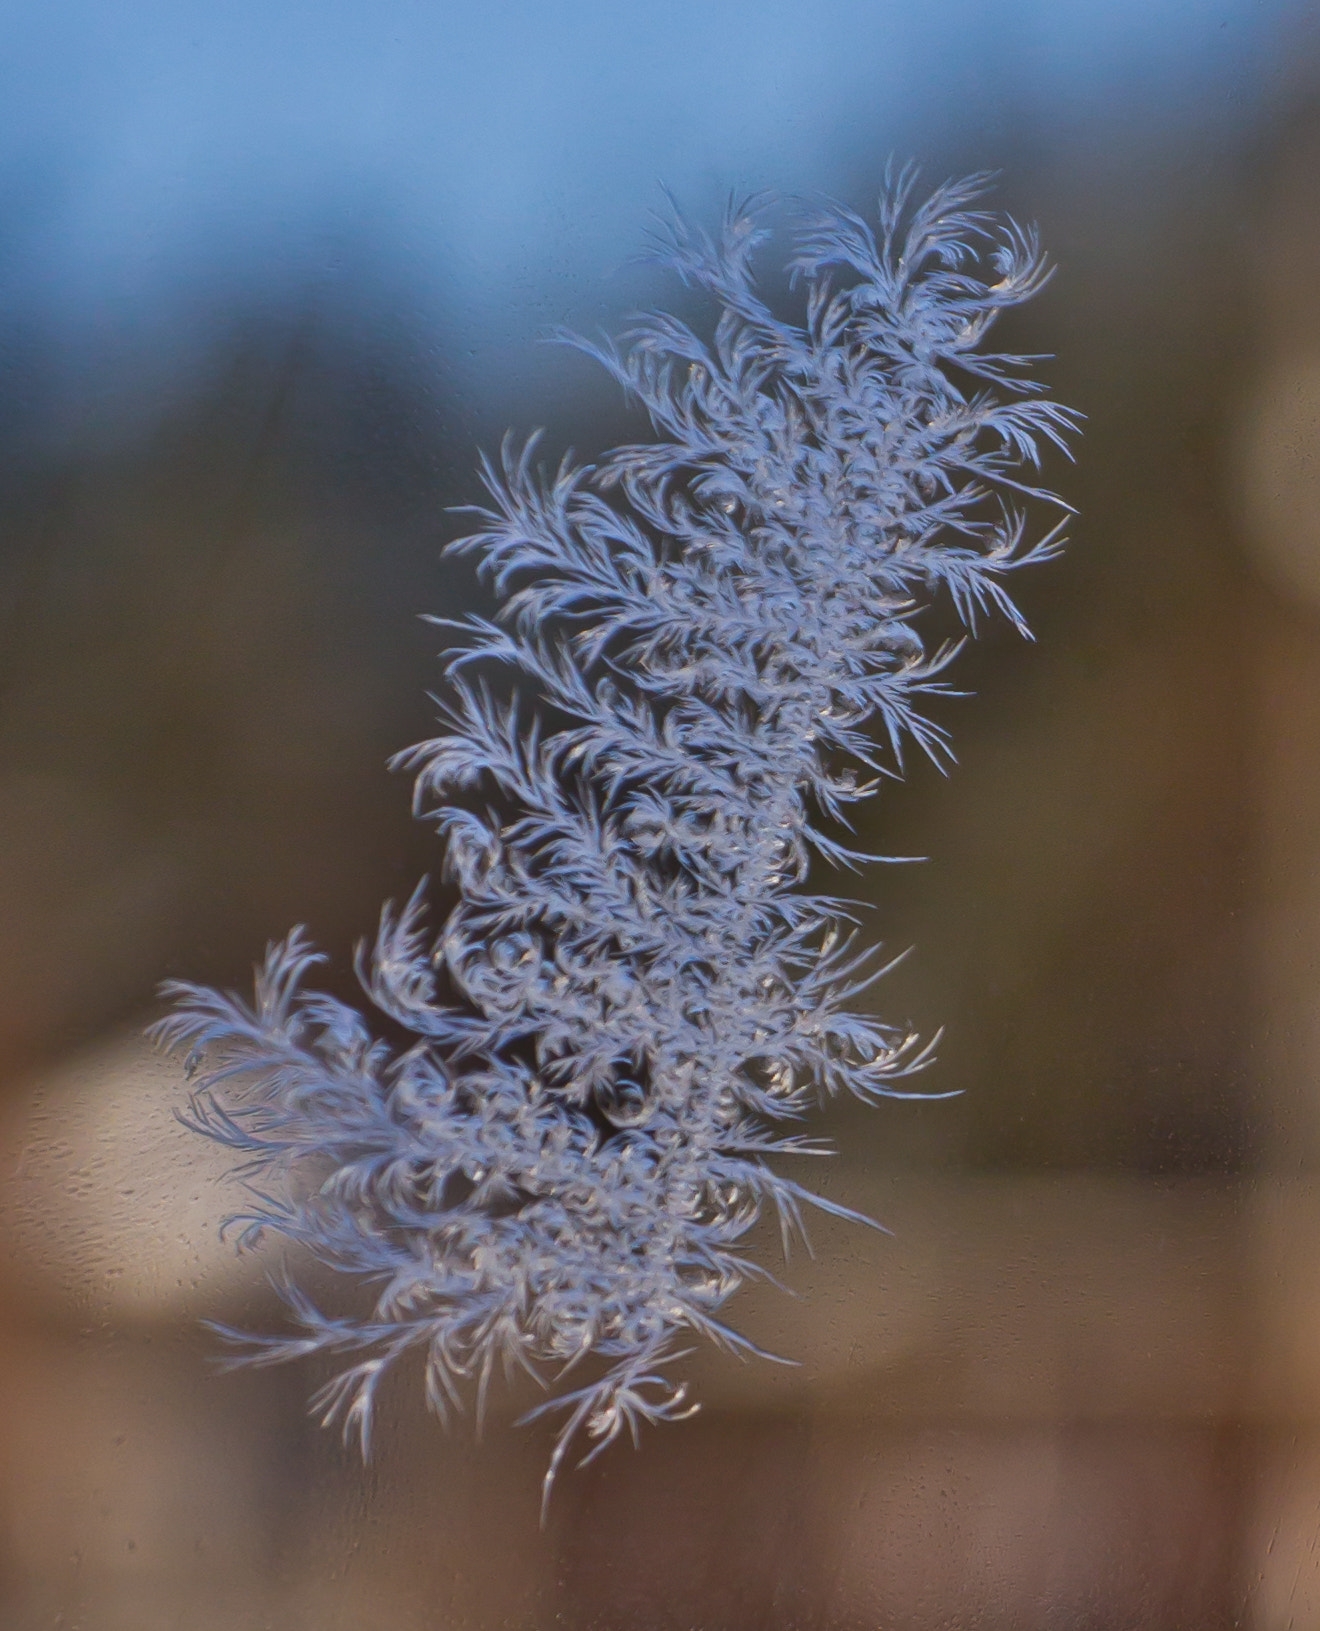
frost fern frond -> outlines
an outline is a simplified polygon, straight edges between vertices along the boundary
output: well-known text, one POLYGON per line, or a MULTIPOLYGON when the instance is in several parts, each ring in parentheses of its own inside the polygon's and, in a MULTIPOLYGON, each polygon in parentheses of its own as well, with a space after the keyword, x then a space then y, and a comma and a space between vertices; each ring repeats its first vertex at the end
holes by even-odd
POLYGON ((319 958, 299 931, 268 950, 252 1002, 180 982, 164 988, 175 1010, 154 1029, 164 1045, 186 1049, 193 1086, 189 1125, 238 1152, 255 1204, 236 1224, 249 1244, 275 1233, 376 1290, 367 1318, 327 1317, 290 1283, 280 1286, 298 1335, 251 1342, 256 1363, 320 1352, 362 1354, 315 1405, 366 1444, 380 1380, 405 1352, 422 1354, 429 1404, 445 1416, 473 1389, 480 1416, 496 1364, 548 1378, 597 1362, 593 1377, 531 1413, 568 1412, 545 1479, 546 1496, 577 1434, 593 1457, 622 1434, 696 1409, 670 1375, 685 1334, 751 1353, 720 1311, 755 1268, 738 1248, 765 1210, 778 1215, 786 1249, 807 1208, 872 1223, 783 1175, 770 1162, 828 1152, 819 1141, 776 1131, 831 1095, 930 1098, 905 1086, 934 1046, 849 1006, 883 973, 851 944, 849 904, 812 890, 813 865, 871 861, 839 838, 851 808, 900 772, 906 744, 948 763, 946 731, 922 712, 960 646, 927 644, 920 613, 941 600, 971 633, 991 613, 1028 632, 1003 580, 1060 548, 1060 526, 1030 541, 1022 500, 1059 501, 1023 477, 1074 430, 1075 416, 1043 398, 1025 357, 981 349, 998 315, 1034 295, 1049 275, 1034 233, 979 209, 986 178, 949 183, 918 203, 912 169, 888 173, 876 224, 831 204, 801 225, 789 269, 804 298, 800 323, 775 316, 753 275, 769 200, 731 204, 715 236, 668 212, 650 254, 713 304, 703 333, 664 311, 641 315, 618 343, 572 339, 646 408, 657 440, 543 470, 534 435, 481 466, 488 499, 450 553, 473 556, 501 602, 497 617, 453 620, 440 732, 394 760, 415 774, 417 814, 435 822, 460 899, 436 933, 426 927, 423 884, 401 909, 388 904, 357 968, 368 999, 407 1040, 387 1047, 354 1009, 304 988, 319 958))

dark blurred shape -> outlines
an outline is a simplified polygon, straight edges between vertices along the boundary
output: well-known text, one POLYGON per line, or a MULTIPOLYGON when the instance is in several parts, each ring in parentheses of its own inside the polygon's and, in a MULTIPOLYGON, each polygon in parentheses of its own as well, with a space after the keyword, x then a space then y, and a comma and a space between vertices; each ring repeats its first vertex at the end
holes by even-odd
POLYGON ((0 1071, 79 1041, 128 1012, 141 1012, 165 972, 233 974, 293 918, 310 916, 343 955, 349 936, 370 927, 380 898, 424 866, 421 837, 407 820, 407 786, 387 775, 383 762, 421 723, 429 644, 415 614, 424 605, 444 607, 446 576, 437 565, 448 476, 434 450, 436 406, 393 357, 363 353, 332 315, 291 313, 229 326, 194 397, 146 437, 90 455, 75 451, 7 471, 6 533, 0 561, 0 800, 5 838, 0 863, 0 1071))

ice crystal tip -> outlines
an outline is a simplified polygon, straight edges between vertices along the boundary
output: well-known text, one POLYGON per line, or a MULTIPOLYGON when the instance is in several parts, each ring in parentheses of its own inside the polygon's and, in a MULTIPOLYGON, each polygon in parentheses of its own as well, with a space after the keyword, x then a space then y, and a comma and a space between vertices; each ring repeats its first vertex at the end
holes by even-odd
POLYGON ((841 841, 850 807, 899 770, 905 742, 940 759, 946 734, 919 711, 956 651, 926 646, 918 614, 942 597, 971 634, 989 612, 1027 629, 1005 586, 1011 572, 1058 552, 1059 526, 1029 542, 1023 501, 1062 502, 1027 479, 1048 444, 1063 449, 1075 416, 1044 398, 1022 358, 981 349, 995 318, 1037 292, 1048 274, 1034 234, 976 209, 986 178, 949 183, 918 202, 911 169, 888 173, 875 225, 833 204, 801 223, 788 269, 804 297, 797 322, 774 315, 754 280, 767 198, 732 206, 714 238, 672 209, 659 222, 649 253, 709 298, 714 320, 703 333, 663 311, 637 316, 620 345, 580 342, 647 411, 657 439, 547 472, 512 438, 481 468, 489 499, 451 551, 474 555, 500 598, 499 616, 445 622, 454 635, 440 734, 397 757, 416 774, 417 813, 436 822, 459 900, 437 933, 426 926, 424 890, 384 910, 374 945, 358 953, 366 996, 413 1044, 387 1046, 355 1009, 303 987, 318 959, 300 930, 268 949, 253 1001, 178 982, 156 1036, 192 1061, 191 1126, 237 1151, 253 1195, 240 1238, 282 1237, 378 1289, 369 1318, 330 1318, 289 1281, 280 1284, 297 1335, 251 1340, 256 1363, 322 1352, 363 1356, 318 1395, 315 1409, 367 1443, 377 1386, 396 1358, 420 1349, 428 1402, 443 1417, 473 1392, 480 1412, 495 1367, 552 1377, 583 1365, 587 1379, 541 1408, 568 1412, 546 1476, 545 1493, 579 1435, 590 1459, 621 1434, 695 1409, 669 1372, 692 1334, 734 1351, 757 1351, 716 1316, 753 1268, 738 1247, 765 1210, 778 1214, 786 1245, 807 1206, 858 1219, 779 1172, 773 1158, 821 1152, 821 1143, 775 1131, 829 1094, 892 1097, 931 1054, 914 1036, 848 1006, 874 976, 851 942, 846 904, 810 890, 812 859, 854 866, 868 859, 841 841))

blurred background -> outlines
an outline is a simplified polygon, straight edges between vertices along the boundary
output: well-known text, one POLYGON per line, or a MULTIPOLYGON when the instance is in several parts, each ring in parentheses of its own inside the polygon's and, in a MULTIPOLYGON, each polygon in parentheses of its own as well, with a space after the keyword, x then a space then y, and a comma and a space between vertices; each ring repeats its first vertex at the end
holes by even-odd
POLYGON ((672 4, 317 0, 50 0, 6 10, 0 147, 0 1624, 15 1631, 424 1631, 520 1627, 903 1631, 1320 1626, 1320 18, 1306 0, 673 0, 672 4), (629 263, 664 183, 708 222, 731 191, 827 192, 867 211, 889 154, 917 159, 926 179, 998 169, 997 205, 1039 225, 1059 274, 1010 334, 1087 422, 1076 465, 1049 473, 1080 512, 1067 557, 1019 585, 1038 645, 998 630, 962 660, 968 698, 941 707, 961 761, 947 780, 921 765, 873 811, 869 840, 930 861, 867 878, 878 933, 917 952, 874 993, 881 1012, 946 1034, 931 1085, 960 1099, 822 1117, 841 1145, 828 1192, 883 1219, 892 1238, 820 1226, 816 1256, 786 1270, 798 1298, 746 1293, 734 1318, 802 1369, 693 1361, 703 1415, 563 1479, 544 1534, 536 1521, 548 1430, 435 1425, 410 1375, 389 1392, 369 1469, 306 1418, 313 1367, 222 1376, 199 1320, 274 1321, 261 1270, 214 1239, 234 1196, 219 1158, 175 1124, 181 1073, 139 1041, 166 976, 243 985, 266 940, 307 922, 347 992, 352 942, 437 859, 386 756, 428 731, 437 635, 417 619, 478 603, 469 566, 438 559, 478 490, 475 459, 510 426, 592 455, 637 427, 587 361, 539 343, 556 323, 593 332, 674 291, 629 263))

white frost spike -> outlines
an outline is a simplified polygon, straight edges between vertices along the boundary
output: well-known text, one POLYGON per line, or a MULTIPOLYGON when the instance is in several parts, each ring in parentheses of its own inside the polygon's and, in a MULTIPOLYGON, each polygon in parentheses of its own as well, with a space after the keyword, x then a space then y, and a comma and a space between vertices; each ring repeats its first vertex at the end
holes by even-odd
POLYGON ((789 269, 806 291, 802 325, 772 315, 750 272, 766 200, 730 208, 718 240, 671 215, 652 253, 711 300, 717 317, 707 339, 665 312, 639 316, 619 346, 578 341, 646 408, 659 440, 548 474, 510 440, 484 472, 491 503, 451 550, 475 554, 502 601, 499 620, 464 619, 450 661, 443 734, 399 756, 417 775, 418 812, 437 822, 461 900, 435 936, 425 928, 421 890, 401 911, 386 907, 374 949, 358 959, 368 997, 416 1041, 394 1051, 343 1006, 300 990, 316 958, 298 931, 269 950, 254 1002, 176 981, 156 1036, 194 1061, 193 1125, 238 1152, 257 1194, 239 1224, 248 1243, 271 1231, 380 1289, 370 1319, 330 1318, 291 1285, 282 1288, 299 1335, 240 1339, 257 1363, 323 1350, 358 1356, 317 1405, 366 1442, 378 1382, 392 1361, 413 1348, 424 1354, 427 1400, 444 1415, 473 1383, 480 1411, 495 1364, 545 1377, 597 1361, 597 1372, 544 1407, 568 1410, 545 1490, 580 1430, 591 1455, 640 1422, 679 1419, 694 1408, 667 1374, 692 1334, 749 1351, 716 1315, 752 1269, 737 1248, 768 1204, 789 1236, 806 1204, 856 1218, 774 1170, 772 1157, 821 1153, 820 1143, 772 1131, 826 1093, 907 1097, 901 1082, 930 1059, 917 1038, 846 1007, 872 977, 849 943, 846 903, 806 891, 810 857, 855 866, 868 859, 840 841, 848 808, 898 772, 906 740, 939 759, 946 739, 918 710, 956 651, 925 646, 919 611, 942 597, 970 631, 989 612, 1026 629, 1004 586, 1008 573, 1058 551, 1058 529, 1027 543, 1023 499, 1059 501, 1021 478, 1074 424, 1024 373, 1028 359, 977 350, 998 313, 1032 296, 1047 275, 1033 235, 975 209, 984 178, 948 184, 918 204, 910 170, 887 176, 877 232, 847 209, 824 207, 800 231, 789 269))

